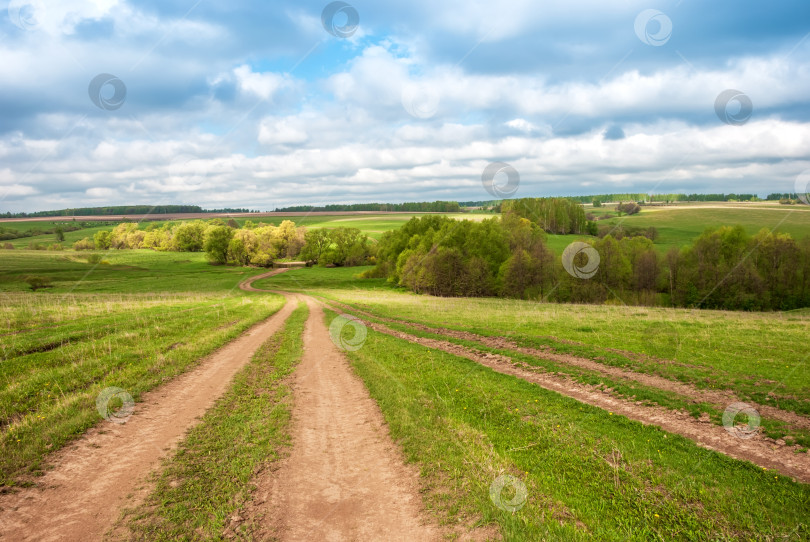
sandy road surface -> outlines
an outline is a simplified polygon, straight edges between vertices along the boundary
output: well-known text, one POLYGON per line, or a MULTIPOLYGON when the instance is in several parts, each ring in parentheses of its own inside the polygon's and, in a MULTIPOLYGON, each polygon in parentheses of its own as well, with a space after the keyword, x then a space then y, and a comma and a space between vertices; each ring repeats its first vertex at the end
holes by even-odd
POLYGON ((199 366, 177 377, 167 384, 144 395, 143 402, 136 405, 134 415, 124 424, 105 422, 87 432, 82 438, 53 455, 50 461, 54 468, 42 477, 37 488, 27 488, 12 494, 0 495, 0 539, 12 541, 99 541, 117 518, 122 507, 134 504, 128 497, 179 441, 184 434, 227 389, 233 377, 248 361, 261 344, 281 327, 296 305, 288 302, 279 312, 206 358, 199 366))
POLYGON ((416 470, 405 466, 387 431, 382 415, 360 379, 353 372, 346 358, 331 340, 322 309, 311 297, 303 296, 311 310, 304 334, 304 355, 297 369, 294 384, 293 443, 291 454, 276 471, 268 473, 259 480, 253 515, 263 518, 260 539, 275 538, 286 541, 415 541, 438 540, 441 533, 437 527, 429 525, 422 509, 416 470))

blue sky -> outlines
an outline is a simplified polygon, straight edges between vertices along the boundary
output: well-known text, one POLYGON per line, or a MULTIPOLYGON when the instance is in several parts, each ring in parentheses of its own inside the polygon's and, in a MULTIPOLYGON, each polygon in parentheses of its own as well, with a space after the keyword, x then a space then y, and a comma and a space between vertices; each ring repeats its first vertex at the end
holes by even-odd
POLYGON ((0 14, 0 213, 95 205, 182 203, 267 210, 291 204, 450 199, 489 200, 480 175, 491 162, 507 162, 521 175, 516 197, 621 192, 791 192, 810 164, 810 1, 786 0, 774 3, 733 0, 655 0, 477 1, 350 2, 337 8, 334 25, 325 26, 321 16, 329 2, 229 1, 12 0, 0 14), (114 97, 112 84, 102 84, 94 102, 87 88, 100 73, 114 76, 127 93, 114 97), (716 112, 716 98, 731 88, 738 96, 716 112), (360 24, 335 32, 347 23, 346 13, 356 14, 360 24))

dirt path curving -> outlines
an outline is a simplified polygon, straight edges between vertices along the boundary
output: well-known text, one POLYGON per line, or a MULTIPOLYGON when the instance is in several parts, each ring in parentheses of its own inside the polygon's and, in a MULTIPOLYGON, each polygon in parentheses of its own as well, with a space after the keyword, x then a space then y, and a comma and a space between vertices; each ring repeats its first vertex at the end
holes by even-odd
POLYGON ((354 374, 345 357, 331 340, 322 309, 311 297, 303 296, 311 310, 304 334, 304 355, 296 371, 294 387, 293 444, 291 452, 276 471, 265 473, 257 482, 258 489, 252 507, 248 512, 260 526, 257 535, 260 540, 308 541, 313 540, 336 541, 427 541, 440 539, 440 529, 429 524, 422 510, 417 470, 405 466, 400 453, 391 440, 381 413, 360 379, 354 374))
POLYGON ((287 271, 291 268, 282 268, 278 269, 274 269, 268 272, 248 278, 240 283, 239 286, 243 291, 264 292, 269 292, 269 290, 258 289, 252 286, 253 282, 279 274, 287 271))
POLYGON ((248 361, 261 344, 281 327, 296 305, 288 301, 279 312, 206 358, 195 368, 177 377, 165 385, 143 395, 143 402, 136 404, 134 415, 124 424, 103 422, 72 444, 55 453, 49 461, 53 468, 44 475, 36 488, 27 488, 11 494, 0 495, 0 539, 12 541, 79 541, 100 540, 118 517, 123 506, 133 506, 142 495, 136 495, 134 503, 130 496, 184 435, 227 389, 233 377, 248 361))

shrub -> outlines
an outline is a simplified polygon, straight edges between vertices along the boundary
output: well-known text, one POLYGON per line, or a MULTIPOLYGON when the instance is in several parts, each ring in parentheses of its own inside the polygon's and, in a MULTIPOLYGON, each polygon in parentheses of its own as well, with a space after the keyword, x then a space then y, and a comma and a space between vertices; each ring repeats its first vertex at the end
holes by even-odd
POLYGON ((7 242, 3 244, 3 248, 6 250, 12 250, 15 248, 13 244, 8 242, 7 242))
POLYGON ((95 250, 95 245, 93 241, 86 237, 84 239, 74 242, 73 249, 77 251, 84 250, 95 250))
POLYGON ((24 279, 29 286, 32 291, 40 289, 52 287, 50 279, 45 277, 37 276, 29 276, 24 279))
POLYGON ((637 203, 633 202, 626 202, 628 203, 621 202, 617 207, 617 212, 624 213, 628 215, 632 215, 638 213, 641 209, 637 203))
POLYGON ((92 253, 94 254, 89 254, 85 256, 86 260, 91 264, 97 264, 101 263, 102 259, 102 258, 101 254, 92 253))

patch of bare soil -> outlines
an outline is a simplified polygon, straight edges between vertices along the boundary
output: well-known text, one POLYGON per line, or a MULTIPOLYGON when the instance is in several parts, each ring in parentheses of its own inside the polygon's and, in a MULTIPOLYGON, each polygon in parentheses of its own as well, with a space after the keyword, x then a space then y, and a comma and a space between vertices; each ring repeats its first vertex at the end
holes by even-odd
MULTIPOLYGON (((630 380, 687 397, 694 401, 711 404, 723 411, 731 403, 742 401, 731 390, 715 390, 701 389, 691 385, 659 376, 603 364, 593 360, 568 354, 557 353, 550 348, 541 349, 524 347, 506 338, 484 336, 469 332, 442 328, 434 328, 421 324, 385 318, 330 300, 327 303, 333 303, 360 314, 383 321, 395 323, 426 332, 479 343, 488 347, 503 350, 509 350, 566 365, 571 365, 596 372, 606 376, 626 380, 630 380)), ((810 419, 797 413, 746 400, 745 402, 753 407, 763 416, 782 421, 795 428, 810 430, 810 419)))
POLYGON ((77 541, 100 540, 116 519, 124 506, 134 506, 144 495, 144 491, 136 491, 152 470, 159 466, 160 459, 169 453, 184 435, 227 389, 233 377, 250 359, 253 354, 266 339, 278 330, 295 307, 289 301, 279 312, 206 358, 195 368, 179 376, 163 386, 143 395, 143 401, 135 405, 135 413, 123 424, 102 422, 72 444, 55 453, 49 460, 51 468, 41 479, 37 487, 23 489, 14 493, 0 495, 0 539, 12 541, 77 541))
POLYGON ((401 541, 439 540, 442 532, 431 524, 421 508, 418 471, 405 465, 398 449, 391 440, 381 413, 360 379, 354 374, 345 357, 333 343, 325 324, 323 311, 311 297, 304 297, 311 311, 304 333, 304 355, 296 370, 293 388, 293 444, 290 454, 275 470, 262 472, 258 480, 253 502, 246 512, 254 536, 261 540, 309 541, 313 540, 336 541, 374 540, 401 541))
POLYGON ((689 438, 702 447, 723 453, 737 459, 746 460, 762 467, 773 469, 802 482, 810 483, 810 453, 795 453, 795 447, 776 444, 759 433, 748 439, 742 439, 732 435, 723 427, 715 425, 707 420, 699 420, 684 412, 649 406, 612 396, 610 391, 579 383, 559 375, 540 372, 537 368, 524 363, 513 362, 509 357, 482 352, 446 341, 419 337, 391 329, 382 324, 364 322, 368 327, 383 333, 472 360, 503 374, 514 376, 580 401, 649 425, 656 425, 669 432, 689 438))

